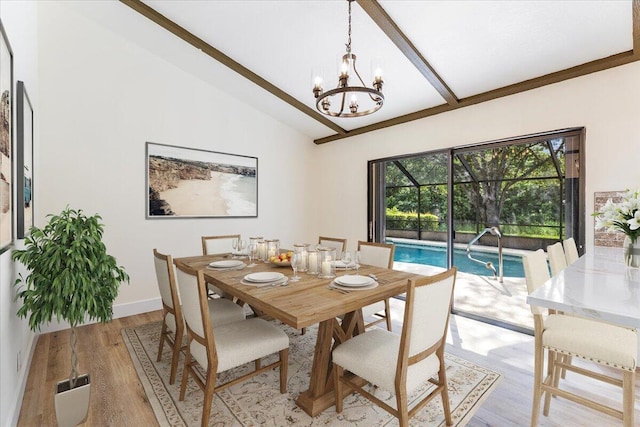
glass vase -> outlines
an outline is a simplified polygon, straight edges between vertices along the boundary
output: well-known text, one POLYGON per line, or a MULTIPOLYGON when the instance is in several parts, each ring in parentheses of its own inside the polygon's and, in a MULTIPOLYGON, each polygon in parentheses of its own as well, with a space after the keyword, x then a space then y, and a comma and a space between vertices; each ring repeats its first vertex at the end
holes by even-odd
POLYGON ((640 268, 640 239, 636 239, 635 242, 628 236, 625 237, 623 244, 623 249, 624 261, 627 267, 640 268))

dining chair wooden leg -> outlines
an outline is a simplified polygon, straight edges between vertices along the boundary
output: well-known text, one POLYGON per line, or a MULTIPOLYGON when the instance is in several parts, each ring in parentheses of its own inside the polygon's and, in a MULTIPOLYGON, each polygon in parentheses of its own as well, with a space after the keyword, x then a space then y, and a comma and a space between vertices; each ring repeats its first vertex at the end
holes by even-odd
MULTIPOLYGON (((564 356, 563 355, 549 350, 548 364, 547 369, 547 373, 546 377, 543 382, 552 387, 557 388, 559 382, 560 372, 560 368, 555 364, 562 360, 564 356)), ((544 401, 543 412, 544 416, 548 416, 550 408, 552 393, 547 390, 544 397, 545 397, 544 401)))
POLYGON ((635 372, 624 371, 623 376, 623 427, 633 427, 634 423, 635 385, 635 372))
POLYGON ((204 393, 203 408, 201 424, 201 427, 207 427, 209 424, 209 419, 212 405, 214 397, 216 378, 216 370, 211 368, 210 366, 206 374, 206 381, 204 393))
POLYGON ((446 374, 446 367, 444 366, 444 362, 443 357, 440 357, 440 370, 438 374, 439 377, 439 381, 442 386, 441 393, 441 397, 443 405, 443 409, 445 417, 445 422, 448 427, 452 425, 451 411, 448 390, 446 374))
POLYGON ((155 361, 160 362, 161 358, 164 344, 165 336, 167 333, 167 326, 164 320, 162 326, 161 330, 159 346, 157 360, 155 361))
POLYGON ((179 337, 179 342, 177 335, 175 343, 174 341, 172 360, 171 365, 171 369, 169 383, 170 385, 174 384, 177 372, 179 362, 179 358, 181 350, 180 344, 182 340, 182 337, 179 337))
POLYGON ((391 332, 392 331, 392 327, 390 313, 391 313, 389 300, 388 298, 384 300, 385 308, 385 314, 387 330, 391 332))
POLYGON ((286 393, 287 389, 287 384, 288 362, 288 355, 289 349, 287 348, 279 351, 280 363, 279 367, 280 371, 280 390, 281 394, 286 393))
POLYGON ((181 384, 179 399, 181 401, 183 401, 185 396, 189 372, 189 366, 191 362, 191 356, 190 354, 189 345, 187 345, 186 350, 184 366, 181 384))
POLYGON ((345 370, 339 366, 334 364, 334 389, 336 412, 341 413, 343 409, 343 385, 341 379, 345 370))
POLYGON ((254 362, 255 366, 255 370, 259 370, 261 367, 261 359, 256 359, 254 362))
POLYGON ((531 427, 537 427, 539 421, 539 417, 541 398, 542 391, 541 384, 544 365, 544 349, 536 336, 535 351, 533 389, 533 399, 531 419, 531 427))
POLYGON ((407 395, 405 390, 401 390, 396 394, 397 408, 397 415, 400 427, 408 427, 409 416, 408 413, 408 406, 407 395))

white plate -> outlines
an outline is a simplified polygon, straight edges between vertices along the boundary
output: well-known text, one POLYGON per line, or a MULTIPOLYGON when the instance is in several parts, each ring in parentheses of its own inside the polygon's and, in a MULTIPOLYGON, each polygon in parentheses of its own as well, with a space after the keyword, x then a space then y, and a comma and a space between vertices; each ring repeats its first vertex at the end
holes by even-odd
POLYGON ((252 273, 245 276, 244 279, 250 282, 259 283, 271 282, 280 280, 284 278, 284 274, 276 272, 259 272, 257 273, 252 273))
POLYGON ((215 268, 232 268, 237 267, 245 263, 241 262, 243 261, 235 260, 221 260, 219 261, 215 261, 210 263, 209 266, 215 268))
POLYGON ((372 289, 378 287, 378 283, 374 281, 374 282, 371 283, 364 286, 357 287, 340 285, 334 281, 334 282, 331 283, 330 287, 347 291, 356 291, 367 290, 372 289))
POLYGON ((371 278, 366 276, 356 275, 345 275, 334 278, 334 280, 337 284, 348 287, 359 287, 371 285, 375 281, 371 278))
POLYGON ((335 267, 338 268, 355 268, 356 264, 356 263, 352 261, 347 265, 345 267, 345 263, 343 261, 339 260, 338 260, 336 261, 335 262, 335 267))

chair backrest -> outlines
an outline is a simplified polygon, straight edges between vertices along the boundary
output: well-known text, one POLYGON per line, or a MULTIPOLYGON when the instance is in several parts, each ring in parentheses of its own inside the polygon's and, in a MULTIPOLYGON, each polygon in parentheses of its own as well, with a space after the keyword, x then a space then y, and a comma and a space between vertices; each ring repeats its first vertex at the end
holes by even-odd
POLYGON ((551 271, 552 276, 555 276, 567 267, 566 259, 562 243, 558 242, 554 244, 547 247, 547 254, 551 271))
POLYGON ((358 241, 358 250, 360 253, 360 262, 363 264, 371 265, 389 269, 393 268, 395 245, 391 244, 372 242, 358 241))
POLYGON ((175 332, 178 324, 182 324, 182 313, 179 293, 175 277, 172 257, 161 253, 153 248, 154 259, 154 263, 157 281, 161 296, 162 302, 167 312, 173 316, 166 317, 167 325, 172 332, 175 332))
POLYGON ((579 255, 575 241, 573 237, 571 237, 563 241, 563 245, 566 259, 567 266, 568 265, 572 264, 579 259, 579 255))
POLYGON ((409 359, 413 358, 413 363, 417 363, 435 351, 439 351, 438 355, 443 355, 452 303, 457 269, 453 267, 447 271, 431 276, 427 276, 416 279, 409 279, 407 289, 404 320, 401 337, 400 354, 396 376, 397 380, 402 375, 401 371, 409 366, 409 359))
MULTIPOLYGON (((545 253, 541 248, 536 251, 528 254, 522 257, 522 259, 528 293, 530 294, 550 279, 549 270, 545 253)), ((539 307, 532 305, 530 305, 531 310, 534 315, 541 315, 543 310, 539 307)))
POLYGON ((208 305, 208 298, 205 279, 202 271, 192 269, 181 263, 177 263, 176 268, 178 287, 180 291, 183 312, 183 316, 187 327, 187 336, 193 340, 189 344, 193 350, 193 346, 200 346, 205 348, 207 356, 207 362, 198 360, 204 369, 208 369, 208 364, 213 363, 217 366, 217 360, 215 350, 215 344, 208 305))
POLYGON ((325 247, 336 248, 336 258, 341 260, 342 256, 342 252, 347 249, 347 238, 334 238, 330 237, 320 236, 318 240, 318 244, 325 247))
POLYGON ((235 235, 206 236, 201 236, 203 253, 204 255, 221 254, 225 254, 233 252, 233 246, 232 244, 233 240, 240 240, 240 233, 235 235))

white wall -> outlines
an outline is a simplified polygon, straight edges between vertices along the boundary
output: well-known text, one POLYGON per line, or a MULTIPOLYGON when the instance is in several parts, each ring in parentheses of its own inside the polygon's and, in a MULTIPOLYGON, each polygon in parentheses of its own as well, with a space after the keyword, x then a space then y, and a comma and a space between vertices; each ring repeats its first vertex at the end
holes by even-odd
POLYGON ((593 246, 593 193, 597 191, 621 190, 640 187, 640 121, 638 117, 640 109, 640 62, 627 65, 477 105, 338 141, 322 145, 317 151, 318 162, 332 168, 332 182, 319 190, 326 192, 318 198, 337 198, 338 203, 323 205, 320 227, 346 237, 351 241, 366 237, 366 161, 400 154, 415 153, 559 129, 584 126, 586 130, 586 238, 587 250, 593 246), (333 191, 336 187, 342 189, 338 195, 333 191))
MULTIPOLYGON (((67 205, 102 215, 106 226, 105 239, 108 249, 131 275, 131 284, 122 286, 115 305, 122 305, 159 297, 151 260, 152 248, 177 256, 201 254, 200 236, 238 232, 245 237, 260 235, 266 238, 280 238, 283 244, 290 245, 297 239, 310 239, 313 231, 306 227, 307 206, 305 180, 314 145, 310 139, 197 79, 103 27, 75 10, 73 4, 42 2, 40 6, 40 53, 42 100, 41 110, 48 113, 41 118, 41 165, 36 196, 41 206, 39 219, 42 224, 44 214, 59 211, 67 205), (259 218, 221 219, 145 219, 146 194, 145 179, 145 141, 184 146, 258 157, 259 218), (292 194, 290 185, 300 187, 292 194), (300 181, 292 181, 291 177, 301 177, 300 181)), ((112 5, 123 13, 132 12, 116 2, 112 5)))
MULTIPOLYGON (((34 341, 34 334, 30 331, 26 320, 18 319, 15 315, 19 305, 13 302, 15 292, 12 285, 17 274, 23 271, 12 263, 9 250, 0 255, 0 409, 0 425, 8 426, 16 423, 29 366, 29 357, 34 341)), ((37 107, 39 100, 36 20, 36 2, 13 2, 2 1, 0 5, 0 16, 13 52, 14 96, 16 88, 16 81, 20 80, 24 82, 32 104, 37 107)), ((15 157, 15 111, 14 113, 14 159, 15 157)), ((16 196, 14 191, 13 203, 15 207, 16 196)), ((35 143, 38 144, 36 132, 35 143)), ((15 215, 14 217, 14 234, 15 230, 15 215)), ((16 173, 14 164, 14 178, 16 173)), ((20 247, 21 242, 15 244, 20 247)), ((16 105, 14 97, 14 110, 16 105)))

